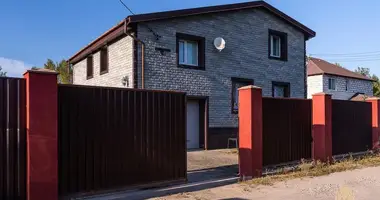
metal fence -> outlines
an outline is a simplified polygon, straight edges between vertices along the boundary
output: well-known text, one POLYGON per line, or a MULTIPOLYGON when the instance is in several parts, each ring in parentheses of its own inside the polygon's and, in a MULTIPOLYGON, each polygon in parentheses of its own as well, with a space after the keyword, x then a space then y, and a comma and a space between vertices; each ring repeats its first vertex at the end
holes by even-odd
POLYGON ((115 88, 58 85, 58 94, 59 176, 59 192, 61 196, 65 196, 77 193, 85 193, 89 192, 165 181, 186 180, 186 97, 184 93, 123 89, 115 88))
POLYGON ((26 199, 26 97, 25 89, 26 87, 25 80, 16 78, 6 78, 0 77, 0 199, 26 199))
POLYGON ((311 158, 312 130, 312 104, 311 100, 299 99, 291 99, 283 98, 285 99, 273 98, 263 98, 263 165, 272 165, 295 161, 300 161, 302 158, 307 159, 311 158))
POLYGON ((367 151, 372 148, 372 116, 371 103, 365 102, 352 101, 336 100, 332 100, 332 147, 333 155, 345 154, 347 153, 367 151))

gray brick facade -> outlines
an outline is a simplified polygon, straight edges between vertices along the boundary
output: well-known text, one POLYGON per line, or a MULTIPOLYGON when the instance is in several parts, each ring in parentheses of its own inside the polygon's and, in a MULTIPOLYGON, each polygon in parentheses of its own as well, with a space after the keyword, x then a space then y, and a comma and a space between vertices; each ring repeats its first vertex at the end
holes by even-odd
POLYGON ((108 46, 109 64, 109 69, 107 73, 100 75, 100 53, 99 51, 93 54, 93 78, 87 80, 87 63, 86 58, 72 66, 73 67, 73 84, 84 85, 104 86, 115 87, 124 87, 133 88, 133 39, 130 37, 124 37, 108 46), (129 85, 124 86, 122 83, 122 78, 127 77, 129 85))
MULTIPOLYGON (((231 92, 232 88, 231 77, 245 78, 254 80, 255 85, 262 87, 264 96, 272 96, 272 81, 290 82, 290 96, 296 98, 304 98, 305 92, 305 55, 304 46, 305 38, 303 33, 279 18, 261 9, 251 9, 238 11, 218 13, 148 22, 137 26, 137 35, 145 44, 145 89, 156 89, 185 91, 190 96, 209 96, 209 127, 237 127, 237 114, 231 114, 231 92), (177 67, 176 52, 176 33, 183 33, 198 36, 205 38, 205 70, 186 69, 177 67), (268 58, 268 28, 287 33, 288 37, 288 61, 273 60, 268 58), (217 37, 223 37, 226 42, 226 48, 220 52, 215 49, 212 41, 217 37), (147 25, 162 37, 157 41, 153 34, 148 30, 147 25), (171 50, 162 55, 155 48, 158 47, 166 48, 171 50)), ((138 83, 141 87, 141 60, 138 58, 138 83)))

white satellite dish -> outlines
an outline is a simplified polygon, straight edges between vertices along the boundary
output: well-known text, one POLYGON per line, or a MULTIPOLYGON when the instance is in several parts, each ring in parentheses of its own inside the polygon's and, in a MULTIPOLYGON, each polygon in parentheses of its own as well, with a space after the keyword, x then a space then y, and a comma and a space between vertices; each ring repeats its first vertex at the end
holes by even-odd
POLYGON ((222 37, 218 37, 214 39, 214 44, 215 48, 219 50, 220 51, 222 51, 225 47, 225 43, 226 43, 224 39, 222 37))

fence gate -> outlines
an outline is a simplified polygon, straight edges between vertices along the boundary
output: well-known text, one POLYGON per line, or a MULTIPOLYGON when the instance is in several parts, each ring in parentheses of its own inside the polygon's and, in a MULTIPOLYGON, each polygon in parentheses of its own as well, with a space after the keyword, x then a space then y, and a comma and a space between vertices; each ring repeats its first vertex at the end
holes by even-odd
POLYGON ((276 98, 271 98, 263 97, 263 165, 273 165, 295 161, 299 161, 302 159, 307 159, 311 158, 312 130, 311 126, 312 122, 312 104, 311 100, 305 99, 294 99, 286 98, 282 99, 276 98))
POLYGON ((70 196, 77 193, 83 193, 146 184, 150 184, 165 181, 177 181, 186 179, 186 97, 184 93, 138 90, 116 88, 73 86, 58 85, 58 116, 59 190, 60 196, 70 196))
POLYGON ((338 100, 332 100, 332 147, 333 155, 346 154, 346 153, 361 152, 366 151, 372 148, 372 110, 371 103, 365 102, 352 101, 338 100))
POLYGON ((24 79, 0 77, 0 199, 26 199, 26 97, 26 84, 24 79))

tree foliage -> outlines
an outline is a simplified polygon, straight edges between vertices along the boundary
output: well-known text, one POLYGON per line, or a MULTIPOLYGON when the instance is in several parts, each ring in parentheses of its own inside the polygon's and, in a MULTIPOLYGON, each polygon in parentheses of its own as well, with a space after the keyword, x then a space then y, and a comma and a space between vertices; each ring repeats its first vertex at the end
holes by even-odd
POLYGON ((374 96, 380 97, 380 81, 378 77, 374 74, 372 76, 373 81, 374 79, 373 88, 373 92, 374 96))
MULTIPOLYGON (((55 62, 51 59, 48 59, 46 63, 44 64, 43 68, 46 69, 53 70, 59 73, 58 78, 58 82, 64 84, 71 84, 72 78, 71 80, 72 75, 72 71, 66 60, 62 60, 59 62, 55 62)), ((33 71, 34 70, 38 69, 38 67, 32 67, 33 71)))
POLYGON ((357 67, 359 68, 355 69, 355 72, 367 77, 371 78, 370 71, 370 69, 369 68, 361 67, 357 67))
POLYGON ((373 85, 373 95, 379 97, 380 97, 380 81, 378 77, 374 74, 371 75, 370 70, 369 68, 361 67, 357 67, 359 68, 355 69, 355 72, 360 74, 369 78, 372 78, 374 80, 373 85))
POLYGON ((337 62, 333 63, 337 66, 341 67, 342 68, 347 69, 347 68, 341 65, 341 64, 337 62))
POLYGON ((1 65, 0 67, 0 77, 6 77, 7 74, 8 73, 3 71, 1 65))

